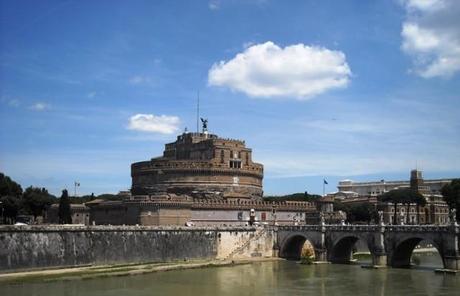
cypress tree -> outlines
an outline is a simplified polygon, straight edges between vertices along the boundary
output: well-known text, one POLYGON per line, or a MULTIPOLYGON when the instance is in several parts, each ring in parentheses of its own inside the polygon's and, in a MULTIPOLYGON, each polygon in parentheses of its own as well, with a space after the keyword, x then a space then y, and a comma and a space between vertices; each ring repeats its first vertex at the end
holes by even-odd
POLYGON ((62 224, 71 224, 72 222, 71 213, 70 202, 67 190, 65 188, 62 192, 61 199, 60 197, 58 216, 59 214, 59 223, 62 224))

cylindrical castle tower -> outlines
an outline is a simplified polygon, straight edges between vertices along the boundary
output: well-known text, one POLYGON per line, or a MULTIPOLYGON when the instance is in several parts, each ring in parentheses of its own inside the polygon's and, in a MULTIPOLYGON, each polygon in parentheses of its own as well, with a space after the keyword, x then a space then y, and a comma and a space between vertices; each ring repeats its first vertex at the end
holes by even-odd
POLYGON ((232 199, 236 198, 261 199, 263 194, 262 186, 263 172, 263 165, 252 162, 252 150, 246 147, 244 141, 220 138, 216 135, 205 133, 184 133, 177 137, 177 141, 165 145, 165 150, 162 157, 153 158, 149 161, 138 162, 131 165, 132 187, 132 195, 154 195, 167 193, 184 194, 197 198, 213 198, 232 199))

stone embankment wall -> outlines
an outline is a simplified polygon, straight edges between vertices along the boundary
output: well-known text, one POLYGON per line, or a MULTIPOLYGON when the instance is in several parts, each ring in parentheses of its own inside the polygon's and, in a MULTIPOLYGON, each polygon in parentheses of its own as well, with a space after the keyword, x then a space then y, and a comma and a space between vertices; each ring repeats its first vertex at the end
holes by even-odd
POLYGON ((129 226, 3 226, 0 229, 0 272, 28 269, 71 266, 150 262, 160 262, 189 259, 222 259, 258 257, 272 256, 273 241, 274 237, 270 230, 262 231, 249 227, 221 227, 217 228, 207 227, 163 227, 129 226))
POLYGON ((273 257, 273 252, 274 240, 276 235, 272 229, 268 228, 258 228, 252 232, 219 232, 217 259, 239 259, 259 257, 273 257))

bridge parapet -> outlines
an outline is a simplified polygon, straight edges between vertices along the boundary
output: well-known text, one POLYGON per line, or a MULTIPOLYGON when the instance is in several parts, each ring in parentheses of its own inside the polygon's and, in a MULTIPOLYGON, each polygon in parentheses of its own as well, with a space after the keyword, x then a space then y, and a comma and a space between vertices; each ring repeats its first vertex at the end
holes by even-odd
POLYGON ((320 225, 298 225, 300 226, 294 225, 284 225, 282 226, 277 226, 276 228, 279 232, 279 230, 284 231, 316 231, 320 232, 322 226, 320 225))
POLYGON ((387 225, 386 227, 385 225, 385 230, 389 232, 424 232, 428 233, 431 232, 435 233, 442 232, 451 232, 452 229, 451 226, 429 225, 387 225))
POLYGON ((378 231, 380 226, 376 225, 326 225, 326 230, 329 231, 350 232, 376 232, 378 231))

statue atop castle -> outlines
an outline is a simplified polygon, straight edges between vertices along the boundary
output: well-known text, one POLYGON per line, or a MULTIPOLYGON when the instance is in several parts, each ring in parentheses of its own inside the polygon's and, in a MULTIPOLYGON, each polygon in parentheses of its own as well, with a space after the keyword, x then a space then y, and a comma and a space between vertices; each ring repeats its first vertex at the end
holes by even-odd
POLYGON ((200 118, 202 123, 202 131, 203 133, 207 133, 208 131, 207 126, 208 128, 208 119, 202 118, 200 118))

